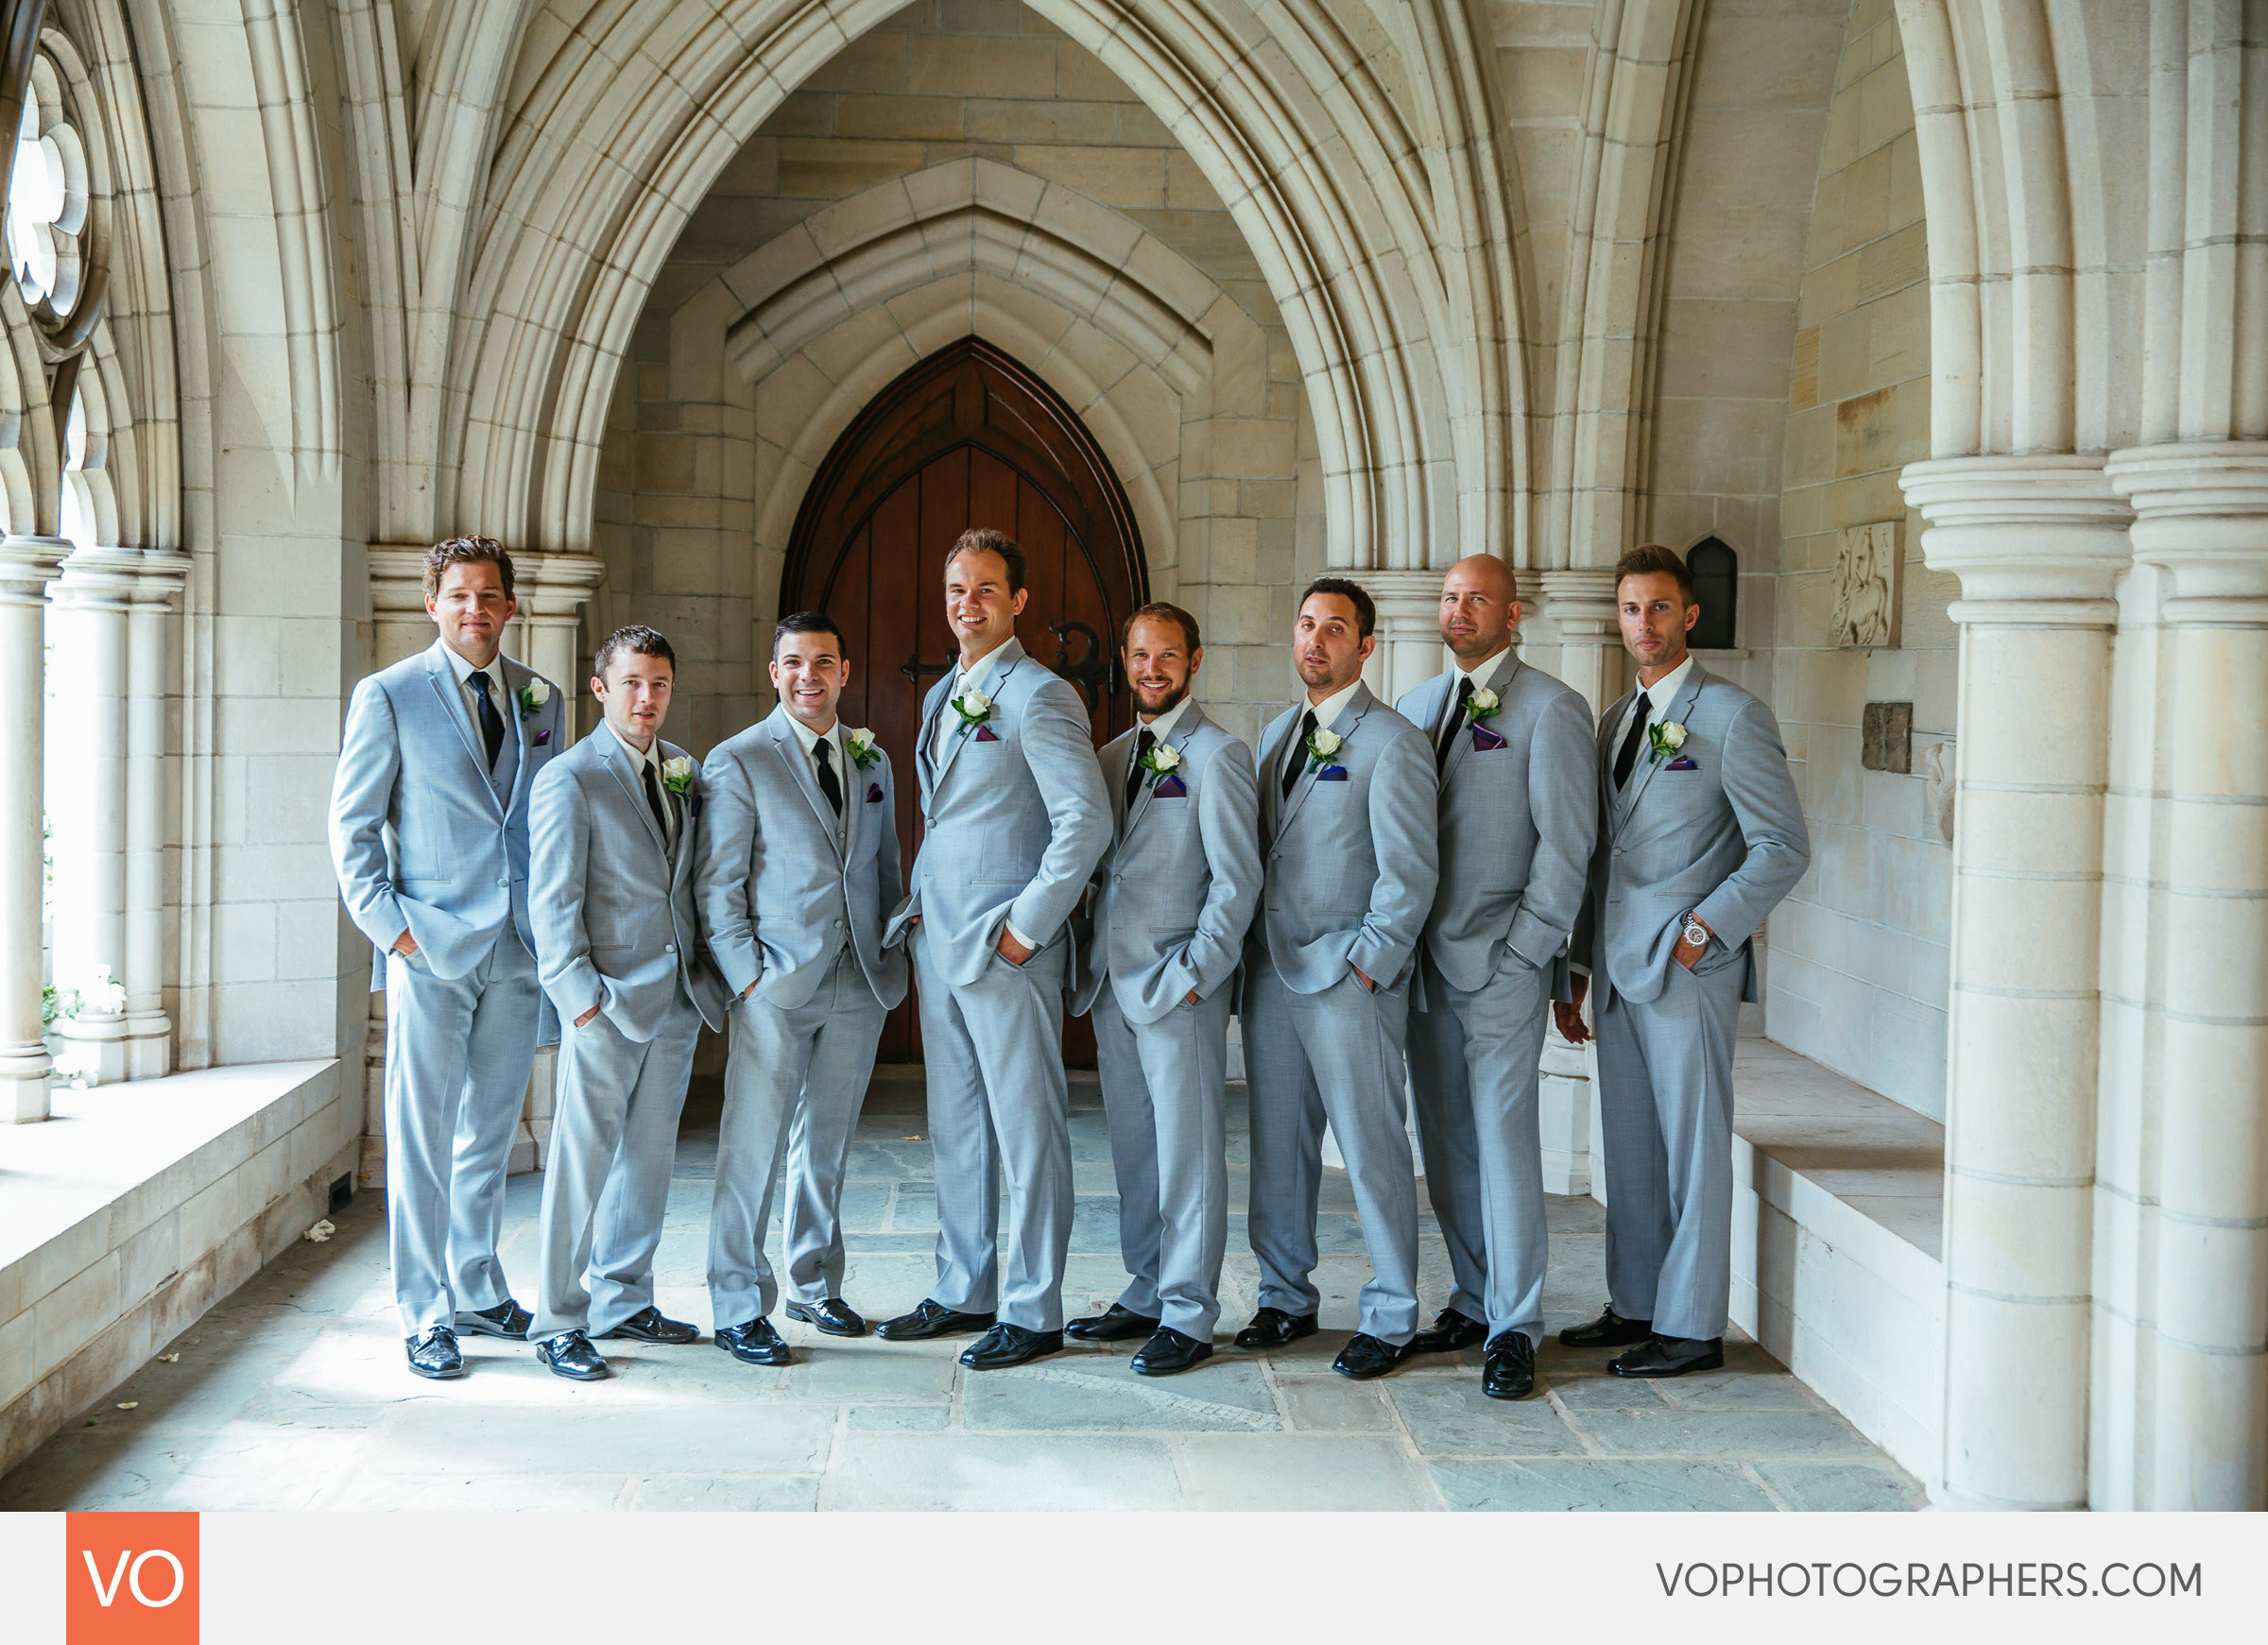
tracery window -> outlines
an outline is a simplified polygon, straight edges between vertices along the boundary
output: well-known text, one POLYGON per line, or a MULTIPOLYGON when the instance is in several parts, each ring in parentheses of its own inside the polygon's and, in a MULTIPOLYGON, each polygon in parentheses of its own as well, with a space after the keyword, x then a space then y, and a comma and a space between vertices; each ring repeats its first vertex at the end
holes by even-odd
POLYGON ((1734 550, 1714 536, 1704 539, 1688 552, 1687 559, 1701 614, 1689 635, 1689 644, 1694 650, 1729 650, 1737 647, 1738 559, 1734 550))

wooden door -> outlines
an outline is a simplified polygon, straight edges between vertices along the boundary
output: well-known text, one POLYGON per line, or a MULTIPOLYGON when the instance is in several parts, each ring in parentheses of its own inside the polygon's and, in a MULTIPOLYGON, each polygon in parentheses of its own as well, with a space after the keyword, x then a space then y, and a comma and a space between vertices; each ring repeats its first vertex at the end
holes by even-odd
MULTIPOLYGON (((846 723, 871 727, 897 772, 897 820, 909 871, 921 839, 915 753, 922 698, 958 655, 943 611, 943 566, 951 543, 971 525, 1005 530, 1027 553, 1030 598, 1017 626, 1025 648, 1079 688, 1097 747, 1130 725, 1131 706, 1116 656, 1116 627, 1147 595, 1140 540, 1123 489, 1077 416, 1041 382, 993 348, 973 337, 930 357, 886 387, 848 429, 821 467, 799 512, 783 574, 780 610, 822 609, 841 625, 852 672, 840 710, 846 723)), ((921 1059, 916 1002, 910 995, 885 1028, 880 1060, 914 1063, 921 1059)), ((1091 1068, 1094 1057, 1091 1031, 1083 1019, 1066 1024, 1066 1063, 1091 1068)))

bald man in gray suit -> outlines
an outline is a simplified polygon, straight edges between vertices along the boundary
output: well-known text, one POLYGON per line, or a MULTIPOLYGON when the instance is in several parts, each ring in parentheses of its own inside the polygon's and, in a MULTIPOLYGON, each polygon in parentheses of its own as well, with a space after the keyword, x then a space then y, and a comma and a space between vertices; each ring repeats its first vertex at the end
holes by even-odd
POLYGON ((1452 1351, 1485 1341, 1484 1394, 1516 1399, 1532 1394, 1547 1252, 1538 1114, 1539 1058, 1554 996, 1567 996, 1564 954, 1582 900, 1598 815, 1590 713, 1578 693, 1519 660, 1511 646, 1521 612, 1512 570, 1496 557, 1476 555, 1451 568, 1444 580, 1439 625, 1457 665, 1402 696, 1397 710, 1432 736, 1440 780, 1441 878, 1422 940, 1409 1037, 1411 1081, 1430 1196, 1449 1248, 1455 1289, 1450 1306, 1412 1344, 1416 1351, 1452 1351))
MULTIPOLYGON (((1733 1049, 1741 1002, 1758 998, 1752 940, 1773 908, 1797 884, 1810 861, 1808 832, 1775 717, 1763 702, 1701 668, 1687 650, 1686 634, 1700 613, 1686 563, 1671 550, 1649 544, 1627 553, 1616 567, 1618 613, 1625 645, 1639 664, 1639 684, 1602 715, 1595 750, 1603 818, 1571 954, 1596 987, 1600 1094, 1607 1188, 1607 1307, 1597 1321, 1560 1333, 1569 1346, 1627 1346, 1608 1369, 1624 1377, 1667 1378, 1719 1367, 1729 1298, 1733 1049)), ((1555 1007, 1563 1032, 1577 1041, 1590 1037, 1579 1015, 1586 979, 1577 978, 1572 1001, 1555 1007)))

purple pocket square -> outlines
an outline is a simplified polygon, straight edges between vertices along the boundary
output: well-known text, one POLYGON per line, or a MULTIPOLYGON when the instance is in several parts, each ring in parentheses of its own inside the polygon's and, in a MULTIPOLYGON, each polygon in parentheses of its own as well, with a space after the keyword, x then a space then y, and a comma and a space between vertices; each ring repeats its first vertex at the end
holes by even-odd
POLYGON ((1153 797, 1160 799, 1186 797, 1188 793, 1185 782, 1179 777, 1168 775, 1158 781, 1153 791, 1153 797))
POLYGON ((538 729, 533 739, 533 745, 538 746, 542 746, 548 744, 551 734, 549 728, 538 729))
POLYGON ((1471 727, 1473 749, 1478 753, 1503 749, 1508 745, 1505 738, 1483 725, 1476 723, 1471 727))
POLYGON ((980 743, 991 743, 1000 741, 997 735, 989 728, 988 725, 979 724, 973 734, 973 740, 980 743))
POLYGON ((884 801, 885 797, 884 792, 878 783, 870 783, 866 796, 866 803, 880 803, 884 801))
POLYGON ((1332 764, 1324 767, 1317 773, 1315 780, 1319 782, 1343 782, 1349 780, 1348 771, 1343 765, 1332 764))
POLYGON ((686 797, 689 810, 692 815, 697 819, 701 814, 704 805, 704 796, 700 791, 690 792, 686 797))
POLYGON ((1689 757, 1680 756, 1669 763, 1665 769, 1674 771, 1693 770, 1699 769, 1695 761, 1689 757))

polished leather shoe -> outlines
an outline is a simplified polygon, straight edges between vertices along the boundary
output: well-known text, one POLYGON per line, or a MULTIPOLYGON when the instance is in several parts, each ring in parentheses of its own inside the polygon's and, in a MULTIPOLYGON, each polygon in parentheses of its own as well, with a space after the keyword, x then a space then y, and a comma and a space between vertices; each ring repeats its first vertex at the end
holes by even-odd
POLYGON ((1333 1362, 1332 1370, 1352 1379, 1368 1379, 1381 1377, 1392 1371, 1409 1357, 1408 1345, 1395 1345, 1369 1334, 1357 1332, 1347 1344, 1333 1362))
POLYGON ((1685 1339, 1656 1336, 1609 1362, 1608 1371, 1618 1377, 1650 1379, 1674 1378, 1696 1372, 1721 1369, 1725 1363, 1721 1339, 1685 1339))
POLYGON ((830 1297, 817 1304, 788 1302, 785 1307, 787 1317, 811 1325, 825 1334, 842 1337, 863 1337, 868 1329, 867 1321, 838 1297, 830 1297))
POLYGON ((1414 1354, 1457 1351, 1481 1343, 1487 1333, 1485 1323, 1471 1318, 1453 1308, 1444 1308, 1439 1311, 1431 1327, 1418 1332, 1407 1345, 1407 1352, 1414 1354))
POLYGON ((1286 1346, 1293 1342, 1315 1333, 1318 1328, 1317 1314, 1294 1315, 1271 1307, 1262 1307, 1234 1339, 1234 1345, 1244 1349, 1270 1350, 1286 1346))
POLYGON ((1185 1371, 1211 1357, 1214 1350, 1210 1341, 1203 1341, 1171 1328, 1160 1328, 1131 1360, 1131 1368, 1136 1374, 1145 1376, 1166 1376, 1185 1371))
POLYGON ((530 1312, 508 1297, 502 1303, 489 1310, 458 1311, 455 1317, 455 1330, 524 1342, 533 1322, 530 1312))
POLYGON ((977 1343, 959 1355, 959 1363, 972 1370, 1009 1368, 1060 1351, 1064 1344, 1061 1330, 1035 1331, 1005 1323, 995 1323, 977 1343))
POLYGON ((630 1340, 664 1345, 683 1345, 698 1342, 700 1335, 698 1328, 689 1323, 668 1319, 656 1309, 649 1306, 603 1333, 602 1340, 630 1340))
POLYGON ((455 1379, 466 1374, 455 1333, 451 1328, 438 1325, 428 1327, 419 1334, 405 1339, 408 1368, 416 1375, 431 1379, 455 1379))
POLYGON ((539 1343, 537 1348, 539 1360, 558 1376, 580 1381, 593 1381, 609 1378, 612 1373, 584 1329, 571 1329, 539 1343))
POLYGON ((876 1334, 888 1341, 919 1341, 943 1336, 986 1330, 993 1325, 995 1316, 989 1312, 978 1313, 954 1311, 925 1298, 914 1311, 885 1322, 876 1328, 876 1334))
POLYGON ((1625 1319, 1616 1313, 1609 1305, 1595 1321, 1564 1329, 1558 1334, 1561 1345, 1572 1347, 1596 1347, 1622 1346, 1649 1341, 1653 1335, 1650 1321, 1625 1319))
POLYGON ((759 1316, 747 1322, 717 1329, 714 1334, 715 1345, 743 1362, 762 1366, 782 1366, 791 1363, 791 1348, 764 1316, 759 1316))
POLYGON ((1483 1392, 1486 1397, 1509 1400, 1527 1398, 1535 1390, 1535 1346, 1523 1333, 1506 1329, 1486 1345, 1483 1377, 1483 1392))
POLYGON ((1160 1328, 1160 1319, 1138 1314, 1114 1302, 1104 1313, 1070 1321, 1063 1328, 1064 1335, 1074 1340, 1092 1342, 1111 1342, 1150 1336, 1160 1328))

